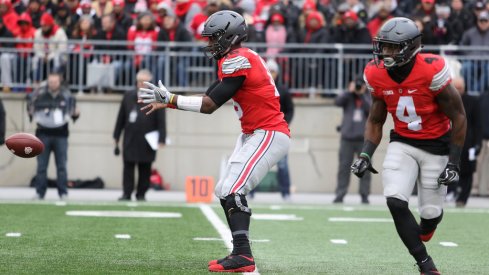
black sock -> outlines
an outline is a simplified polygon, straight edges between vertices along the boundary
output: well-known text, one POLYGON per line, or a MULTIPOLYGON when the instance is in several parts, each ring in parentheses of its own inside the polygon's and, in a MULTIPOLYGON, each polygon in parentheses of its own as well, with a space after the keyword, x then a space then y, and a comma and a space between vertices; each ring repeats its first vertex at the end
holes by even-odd
POLYGON ((249 256, 252 256, 251 249, 248 237, 249 233, 250 216, 248 213, 240 212, 235 212, 230 215, 229 219, 232 228, 233 240, 233 250, 232 254, 237 254, 249 256))
POLYGON ((419 263, 428 258, 428 255, 426 249, 419 236, 420 234, 420 228, 411 212, 408 207, 408 203, 404 201, 394 198, 387 198, 387 203, 395 224, 398 234, 410 253, 415 259, 419 263))
POLYGON ((433 231, 437 228, 437 225, 441 222, 443 215, 443 211, 437 218, 431 219, 427 219, 421 218, 420 226, 422 235, 423 234, 427 234, 433 231))
POLYGON ((224 211, 227 222, 228 225, 231 231, 232 231, 230 221, 228 214, 226 210, 226 200, 224 199, 220 199, 220 203, 224 211))

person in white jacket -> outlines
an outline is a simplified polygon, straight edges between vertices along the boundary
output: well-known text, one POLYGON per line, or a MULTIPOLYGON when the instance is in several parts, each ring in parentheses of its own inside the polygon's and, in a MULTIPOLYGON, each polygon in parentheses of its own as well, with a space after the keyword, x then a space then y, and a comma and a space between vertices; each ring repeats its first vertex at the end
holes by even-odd
POLYGON ((34 44, 34 57, 33 61, 34 81, 37 82, 46 78, 49 72, 62 72, 66 63, 67 43, 68 38, 64 30, 57 25, 51 15, 47 13, 44 13, 40 20, 41 27, 36 30, 34 38, 36 42, 34 44))

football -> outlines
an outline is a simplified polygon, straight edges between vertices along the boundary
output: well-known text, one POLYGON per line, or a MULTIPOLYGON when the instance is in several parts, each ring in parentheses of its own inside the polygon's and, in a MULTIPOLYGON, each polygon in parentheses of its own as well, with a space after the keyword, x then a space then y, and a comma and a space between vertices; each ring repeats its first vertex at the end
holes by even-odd
POLYGON ((9 137, 5 140, 5 144, 10 151, 17 156, 24 158, 31 158, 36 156, 40 154, 44 149, 44 145, 40 139, 33 135, 28 133, 18 133, 9 137))

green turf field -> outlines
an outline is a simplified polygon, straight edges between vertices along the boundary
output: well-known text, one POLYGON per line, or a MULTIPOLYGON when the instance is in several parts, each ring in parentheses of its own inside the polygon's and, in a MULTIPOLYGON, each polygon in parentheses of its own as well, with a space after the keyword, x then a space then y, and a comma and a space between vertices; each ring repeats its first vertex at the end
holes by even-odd
MULTIPOLYGON (((194 240, 194 238, 220 238, 219 234, 198 206, 189 207, 184 204, 140 204, 136 207, 123 204, 92 204, 86 205, 70 203, 60 206, 49 203, 33 204, 0 204, 0 274, 202 274, 207 272, 207 261, 228 254, 225 242, 218 240, 194 240), (66 212, 75 210, 176 212, 182 214, 182 218, 149 218, 89 217, 67 216, 66 212), (117 239, 116 234, 129 234, 131 239, 117 239), (7 237, 6 233, 21 233, 21 237, 7 237)), ((255 240, 252 245, 259 274, 418 274, 414 262, 398 238, 387 210, 381 207, 345 208, 334 206, 288 206, 274 207, 260 205, 253 208, 254 214, 282 214, 295 215, 296 220, 252 220, 251 240, 255 240), (333 222, 330 218, 375 218, 374 222, 333 222), (334 244, 330 240, 345 240, 347 244, 334 244)), ((427 246, 442 274, 489 274, 488 250, 489 246, 489 210, 451 211, 447 209, 443 222, 434 237, 427 246), (439 242, 450 242, 458 246, 442 246, 439 242)), ((223 219, 221 207, 213 204, 212 209, 223 219)))

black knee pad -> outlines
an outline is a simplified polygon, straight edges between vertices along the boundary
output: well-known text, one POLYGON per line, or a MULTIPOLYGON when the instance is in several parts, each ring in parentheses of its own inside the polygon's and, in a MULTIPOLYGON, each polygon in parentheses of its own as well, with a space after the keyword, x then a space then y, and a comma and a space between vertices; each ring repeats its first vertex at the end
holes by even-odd
POLYGON ((225 198, 226 200, 226 204, 225 208, 228 216, 236 212, 242 212, 247 214, 251 216, 251 210, 248 206, 246 198, 244 195, 236 194, 230 194, 225 198))
POLYGON ((387 200, 387 205, 391 212, 391 213, 396 214, 394 213, 404 212, 405 210, 409 210, 408 203, 408 202, 395 198, 391 197, 388 197, 387 200))

